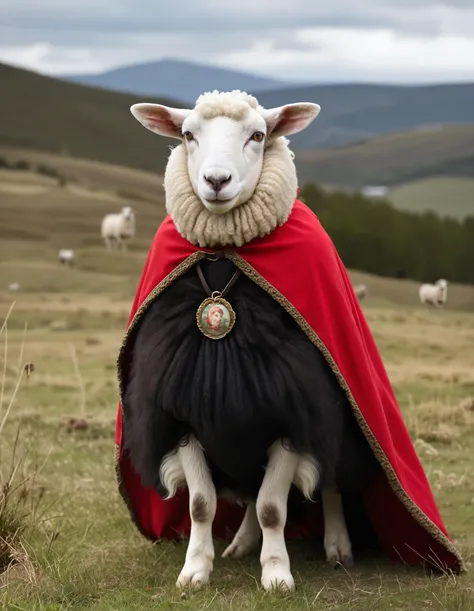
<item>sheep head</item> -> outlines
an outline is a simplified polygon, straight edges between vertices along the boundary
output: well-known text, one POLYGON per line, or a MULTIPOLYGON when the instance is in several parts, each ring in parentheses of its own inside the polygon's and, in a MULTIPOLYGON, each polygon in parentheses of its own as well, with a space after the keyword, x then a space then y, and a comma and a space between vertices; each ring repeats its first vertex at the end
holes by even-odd
POLYGON ((134 216, 134 209, 130 206, 124 206, 123 208, 122 206, 121 214, 124 219, 128 220, 133 218, 134 216))
POLYGON ((216 214, 223 214, 244 203, 252 196, 258 183, 262 168, 265 152, 275 140, 300 132, 308 126, 320 112, 320 106, 312 103, 294 103, 270 109, 262 108, 253 96, 240 91, 224 92, 213 92, 200 95, 193 109, 177 109, 158 104, 140 103, 132 106, 131 111, 135 118, 148 129, 157 134, 181 140, 187 154, 187 168, 193 191, 209 211, 216 214))
POLYGON ((435 283, 438 287, 441 300, 442 298, 443 300, 447 292, 447 281, 444 279, 440 279, 435 283))

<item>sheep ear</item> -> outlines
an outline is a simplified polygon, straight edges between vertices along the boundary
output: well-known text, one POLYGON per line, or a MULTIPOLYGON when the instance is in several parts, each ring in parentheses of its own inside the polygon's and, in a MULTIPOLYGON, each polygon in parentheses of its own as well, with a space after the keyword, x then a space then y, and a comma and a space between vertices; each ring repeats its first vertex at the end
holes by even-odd
POLYGON ((133 116, 146 128, 160 135, 173 138, 182 139, 181 127, 185 119, 192 111, 188 109, 181 109, 173 108, 158 104, 146 103, 138 103, 131 106, 130 110, 133 116))
POLYGON ((264 109, 263 116, 267 124, 268 135, 273 137, 288 136, 299 132, 306 128, 317 116, 322 108, 319 105, 311 103, 294 103, 271 109, 264 109))

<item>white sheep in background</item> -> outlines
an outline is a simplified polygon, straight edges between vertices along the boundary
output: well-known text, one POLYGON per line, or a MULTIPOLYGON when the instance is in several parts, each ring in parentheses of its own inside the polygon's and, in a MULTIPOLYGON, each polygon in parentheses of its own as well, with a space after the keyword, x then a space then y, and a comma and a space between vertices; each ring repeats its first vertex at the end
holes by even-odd
POLYGON ((17 282, 13 282, 8 285, 8 290, 11 291, 18 291, 20 288, 20 284, 17 282))
POLYGON ((101 234, 106 246, 108 250, 113 250, 114 242, 120 251, 126 249, 124 240, 132 238, 135 234, 135 212, 133 208, 129 206, 124 206, 120 213, 114 213, 108 214, 103 218, 101 226, 101 234))
POLYGON ((59 262, 65 265, 72 265, 74 262, 75 258, 75 254, 74 250, 70 249, 60 249, 58 253, 58 256, 59 262))
POLYGON ((421 285, 419 289, 419 294, 420 302, 424 305, 438 307, 442 307, 446 303, 447 297, 447 281, 444 279, 440 279, 434 284, 425 283, 421 285))
POLYGON ((365 298, 368 294, 368 287, 364 284, 360 284, 353 287, 354 291, 357 297, 360 301, 365 298))

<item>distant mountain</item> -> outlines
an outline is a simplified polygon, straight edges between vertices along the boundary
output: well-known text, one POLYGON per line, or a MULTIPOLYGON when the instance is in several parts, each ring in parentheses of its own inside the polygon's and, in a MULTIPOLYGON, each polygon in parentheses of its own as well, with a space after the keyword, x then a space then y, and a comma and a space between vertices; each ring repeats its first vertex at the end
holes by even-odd
POLYGON ((184 103, 193 104, 199 95, 204 92, 216 89, 222 91, 237 89, 243 90, 253 94, 264 90, 281 88, 289 85, 282 81, 253 75, 237 71, 209 66, 196 63, 168 59, 164 60, 122 67, 96 75, 65 75, 61 78, 74 82, 117 91, 129 92, 144 96, 167 97, 179 100, 184 103))
POLYGON ((354 84, 323 85, 287 88, 259 93, 258 99, 260 103, 267 108, 293 102, 305 101, 319 103, 322 109, 314 123, 307 129, 291 138, 293 149, 307 149, 337 147, 372 138, 379 135, 437 125, 474 123, 474 82, 466 84, 450 84, 423 86, 413 86, 354 84))
POLYGON ((361 84, 311 85, 297 86, 293 84, 210 66, 174 60, 161 61, 120 68, 98 75, 86 75, 63 77, 84 84, 119 91, 126 91, 145 96, 161 96, 179 100, 184 104, 191 104, 203 92, 215 89, 222 90, 240 89, 256 95, 260 103, 267 108, 304 100, 321 104, 322 110, 316 121, 306 130, 292 137, 292 146, 297 149, 327 148, 341 146, 383 134, 414 129, 429 125, 474 123, 474 83, 413 86, 361 84))

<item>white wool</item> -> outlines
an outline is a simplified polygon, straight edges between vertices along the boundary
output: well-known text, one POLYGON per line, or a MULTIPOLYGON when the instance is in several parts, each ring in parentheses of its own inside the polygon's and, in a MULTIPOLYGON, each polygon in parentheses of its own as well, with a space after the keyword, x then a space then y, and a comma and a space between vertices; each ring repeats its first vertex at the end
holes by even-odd
POLYGON ((365 298, 368 294, 368 287, 364 284, 359 284, 353 287, 353 288, 356 295, 359 300, 361 300, 365 298))
POLYGON ((444 279, 440 279, 434 284, 422 284, 419 289, 419 294, 420 302, 425 305, 439 307, 445 304, 447 299, 447 281, 444 279))
POLYGON ((135 216, 129 207, 124 207, 120 213, 112 213, 108 214, 102 219, 101 232, 103 238, 116 238, 133 237, 135 233, 135 216))
MULTIPOLYGON (((221 92, 215 90, 212 92, 207 92, 199 96, 196 101, 194 111, 198 112, 201 118, 207 120, 222 116, 230 118, 236 121, 240 121, 245 119, 250 109, 254 110, 262 114, 265 109, 254 96, 239 90, 234 90, 230 92, 221 92)), ((271 135, 266 137, 265 146, 266 148, 271 145, 274 140, 271 135)), ((285 138, 280 138, 285 141, 288 146, 290 142, 285 138)), ((291 153, 294 159, 294 152, 291 153)))
POLYGON ((70 249, 60 249, 58 253, 58 257, 60 261, 64 262, 71 261, 73 260, 75 255, 74 250, 70 249))
POLYGON ((192 188, 187 168, 187 153, 184 145, 180 145, 173 149, 169 158, 165 173, 164 184, 166 195, 166 208, 181 235, 193 244, 201 247, 230 246, 239 247, 257 237, 263 237, 287 220, 296 197, 298 182, 292 153, 288 147, 287 140, 279 137, 265 150, 262 171, 256 188, 251 198, 246 202, 224 214, 217 215, 207 210, 192 188))
POLYGON ((239 90, 234 90, 230 92, 220 92, 215 90, 212 92, 208 92, 201 95, 196 101, 195 110, 201 115, 203 119, 211 119, 220 116, 226 116, 238 121, 243 119, 250 108, 256 110, 262 108, 255 97, 239 90))

